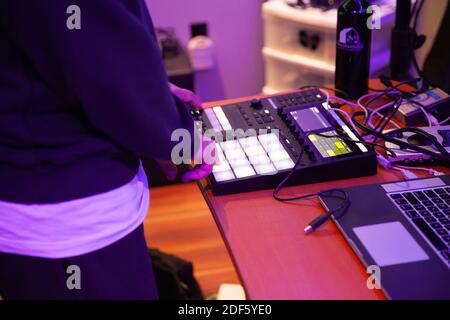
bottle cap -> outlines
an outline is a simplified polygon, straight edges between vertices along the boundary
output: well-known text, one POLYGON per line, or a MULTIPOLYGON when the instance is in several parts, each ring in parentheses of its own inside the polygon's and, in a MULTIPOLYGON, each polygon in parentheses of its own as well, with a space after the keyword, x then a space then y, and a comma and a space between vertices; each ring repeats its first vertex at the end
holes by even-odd
POLYGON ((208 36, 208 28, 206 23, 199 23, 197 24, 192 24, 191 27, 191 37, 193 38, 197 36, 208 36))

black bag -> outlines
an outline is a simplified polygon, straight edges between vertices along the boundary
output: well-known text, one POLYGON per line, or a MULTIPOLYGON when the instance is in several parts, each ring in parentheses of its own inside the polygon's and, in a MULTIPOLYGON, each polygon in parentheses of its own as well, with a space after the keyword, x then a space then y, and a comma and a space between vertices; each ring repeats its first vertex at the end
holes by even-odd
POLYGON ((151 258, 160 300, 203 300, 204 298, 200 287, 193 274, 193 267, 192 263, 172 255, 164 253, 156 249, 149 249, 149 253, 151 258))

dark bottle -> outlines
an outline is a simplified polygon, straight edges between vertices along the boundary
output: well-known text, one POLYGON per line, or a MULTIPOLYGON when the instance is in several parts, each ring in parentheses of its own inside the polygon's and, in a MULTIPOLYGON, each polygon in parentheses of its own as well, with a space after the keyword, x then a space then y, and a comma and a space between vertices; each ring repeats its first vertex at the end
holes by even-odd
POLYGON ((345 92, 349 96, 343 98, 355 99, 360 97, 368 92, 368 85, 370 70, 371 37, 372 33, 371 28, 369 28, 371 15, 368 11, 370 4, 368 0, 345 0, 338 9, 337 32, 336 59, 335 86, 336 88, 345 92))

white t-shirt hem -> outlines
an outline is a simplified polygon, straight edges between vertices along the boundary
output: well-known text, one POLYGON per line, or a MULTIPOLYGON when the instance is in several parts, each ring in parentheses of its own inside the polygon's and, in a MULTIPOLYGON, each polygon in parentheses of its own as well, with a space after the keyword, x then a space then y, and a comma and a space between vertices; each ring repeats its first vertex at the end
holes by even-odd
POLYGON ((135 178, 126 185, 105 193, 84 198, 56 204, 40 205, 29 205, 9 203, 0 201, 0 252, 4 253, 54 259, 73 257, 86 254, 106 247, 125 237, 141 225, 147 216, 150 198, 147 178, 141 165, 135 178))

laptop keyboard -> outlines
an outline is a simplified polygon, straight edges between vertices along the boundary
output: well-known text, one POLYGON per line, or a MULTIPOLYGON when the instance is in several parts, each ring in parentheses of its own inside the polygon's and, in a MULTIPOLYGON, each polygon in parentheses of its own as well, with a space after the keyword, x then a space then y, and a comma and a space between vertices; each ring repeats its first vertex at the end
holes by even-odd
POLYGON ((439 188, 434 188, 412 191, 390 194, 390 198, 397 206, 423 234, 439 253, 442 259, 450 267, 450 187, 441 187, 439 188))

